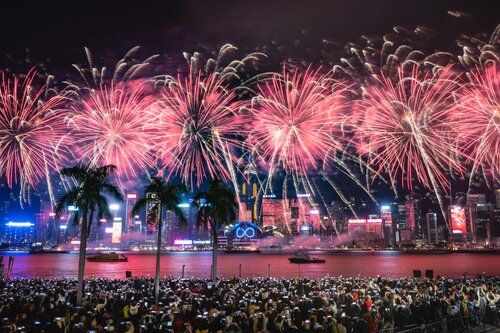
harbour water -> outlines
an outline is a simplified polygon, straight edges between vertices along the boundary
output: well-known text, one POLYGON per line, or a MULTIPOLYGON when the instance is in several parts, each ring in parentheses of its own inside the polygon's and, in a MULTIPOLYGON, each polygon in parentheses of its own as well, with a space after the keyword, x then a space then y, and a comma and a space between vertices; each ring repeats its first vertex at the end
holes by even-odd
MULTIPOLYGON (((473 254, 467 253, 445 254, 405 254, 389 251, 379 251, 375 252, 327 253, 314 253, 314 257, 319 257, 327 261, 321 264, 291 264, 288 260, 291 254, 227 254, 221 253, 219 257, 218 272, 221 277, 239 276, 241 271, 241 277, 265 276, 284 277, 289 278, 303 276, 316 278, 326 276, 381 276, 392 277, 413 276, 413 270, 421 270, 424 276, 426 270, 433 270, 434 276, 461 277, 465 274, 468 278, 478 274, 500 276, 500 254, 473 254)), ((38 278, 77 277, 78 253, 60 254, 31 254, 19 252, 3 252, 5 265, 9 256, 14 256, 13 278, 38 278)), ((98 262, 86 262, 86 277, 94 276, 114 278, 125 278, 125 271, 131 271, 133 276, 154 276, 155 255, 150 253, 125 253, 129 261, 116 263, 98 262)), ((211 264, 211 252, 172 252, 161 254, 161 275, 181 276, 184 269, 184 275, 203 278, 209 277, 211 264)))

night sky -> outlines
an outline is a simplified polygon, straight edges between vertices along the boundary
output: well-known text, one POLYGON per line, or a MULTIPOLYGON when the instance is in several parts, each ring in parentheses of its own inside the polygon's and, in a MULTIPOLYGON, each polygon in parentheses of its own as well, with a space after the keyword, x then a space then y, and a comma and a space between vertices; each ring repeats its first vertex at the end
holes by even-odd
POLYGON ((274 40, 285 45, 298 40, 305 44, 326 38, 342 45, 364 34, 370 36, 388 34, 396 24, 413 30, 418 25, 428 26, 450 40, 459 33, 492 32, 498 22, 498 11, 493 0, 448 1, 423 0, 384 0, 380 1, 360 0, 341 1, 329 0, 294 1, 287 0, 221 1, 138 1, 133 6, 120 1, 106 1, 15 1, 7 8, 3 7, 0 13, 0 43, 3 55, 10 54, 22 59, 26 48, 30 48, 32 60, 38 62, 50 59, 51 66, 65 69, 72 63, 84 61, 83 47, 87 46, 96 54, 109 58, 121 56, 133 46, 141 45, 146 56, 154 53, 167 54, 180 59, 182 51, 192 52, 203 48, 216 49, 227 42, 251 51, 274 40), (471 15, 459 18, 446 14, 450 10, 463 12, 471 15))
MULTIPOLYGON (((316 53, 320 53, 321 40, 328 39, 341 50, 348 41, 354 41, 362 35, 381 36, 391 32, 394 26, 402 26, 412 30, 419 26, 428 26, 440 36, 434 40, 442 44, 431 46, 441 50, 455 49, 454 37, 461 34, 491 33, 499 22, 497 1, 487 0, 461 0, 453 1, 431 0, 358 0, 340 1, 330 0, 286 1, 257 0, 245 1, 216 0, 196 1, 138 1, 131 5, 121 1, 13 1, 9 7, 2 7, 0 14, 0 68, 8 68, 18 73, 26 70, 38 63, 46 64, 48 72, 61 76, 74 72, 70 64, 85 62, 84 46, 89 47, 98 58, 100 64, 113 65, 132 47, 140 44, 142 59, 157 53, 161 55, 155 71, 171 71, 185 65, 181 52, 213 50, 228 42, 237 46, 245 52, 261 51, 264 46, 274 45, 277 51, 282 44, 286 51, 279 55, 268 54, 277 59, 275 70, 279 68, 280 57, 301 57, 303 51, 314 60, 316 53), (456 11, 466 13, 458 18, 446 12, 456 11), (160 64, 168 58, 168 65, 160 64)), ((0 196, 4 201, 11 194, 4 184, 0 190, 0 196)))

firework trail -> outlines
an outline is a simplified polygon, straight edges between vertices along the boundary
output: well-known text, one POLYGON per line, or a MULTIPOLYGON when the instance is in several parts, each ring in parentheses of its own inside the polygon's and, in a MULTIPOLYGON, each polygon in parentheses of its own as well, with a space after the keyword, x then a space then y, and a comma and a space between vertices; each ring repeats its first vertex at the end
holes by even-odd
MULTIPOLYGON (((212 53, 213 57, 206 58, 203 52, 196 52, 192 53, 184 52, 183 55, 187 63, 188 73, 180 73, 187 76, 191 73, 197 73, 203 78, 213 75, 224 82, 225 85, 234 89, 240 93, 239 90, 250 90, 250 87, 260 76, 253 75, 258 71, 258 64, 262 59, 267 58, 266 54, 259 52, 255 52, 243 55, 242 56, 237 47, 231 44, 225 44, 216 52, 210 52, 207 48, 206 52, 212 53)), ((167 87, 171 85, 175 86, 177 77, 169 75, 155 76, 155 82, 156 86, 160 86, 167 87)))
POLYGON ((453 103, 453 92, 458 88, 456 79, 449 66, 436 74, 424 74, 416 65, 409 77, 400 70, 397 80, 392 80, 384 76, 376 79, 377 84, 366 87, 367 98, 361 102, 364 107, 363 122, 357 133, 361 142, 360 153, 369 155, 371 163, 378 168, 377 174, 387 172, 391 174, 391 179, 400 178, 402 186, 412 190, 414 179, 436 193, 445 218, 441 192, 448 192, 450 185, 449 179, 443 170, 449 170, 460 174, 465 170, 456 156, 460 156, 452 139, 450 123, 453 103))
POLYGON ((112 83, 124 83, 132 80, 139 79, 147 67, 159 57, 159 55, 153 55, 141 61, 137 57, 140 47, 136 46, 129 50, 115 65, 112 73, 108 73, 108 68, 104 66, 99 68, 97 66, 92 53, 87 47, 84 47, 88 64, 88 68, 74 63, 73 66, 78 72, 84 84, 83 85, 71 82, 67 82, 69 90, 79 91, 83 88, 100 89, 101 85, 112 83))
POLYGON ((500 66, 497 62, 486 68, 477 70, 470 73, 470 80, 459 93, 457 105, 457 112, 453 113, 454 121, 457 125, 457 138, 460 140, 461 148, 468 156, 468 162, 472 162, 472 169, 470 180, 479 172, 484 171, 484 176, 492 179, 495 184, 500 183, 500 66))
POLYGON ((237 160, 233 155, 234 151, 241 143, 239 137, 242 133, 243 125, 239 112, 244 103, 238 101, 235 92, 228 89, 223 79, 212 73, 205 77, 198 73, 191 72, 187 77, 180 76, 162 91, 162 95, 156 103, 152 116, 158 142, 157 151, 164 166, 168 171, 168 177, 179 176, 192 188, 201 184, 205 179, 217 177, 224 181, 233 180, 233 165, 237 160))
POLYGON ((245 77, 249 79, 247 72, 252 68, 254 69, 259 61, 267 57, 264 53, 259 52, 255 52, 242 56, 240 60, 237 56, 238 48, 231 44, 224 44, 217 53, 215 53, 213 58, 209 58, 206 60, 202 53, 197 52, 190 54, 185 52, 183 55, 187 62, 191 72, 196 73, 202 73, 203 76, 214 74, 225 81, 230 81, 235 79, 238 83, 243 84, 245 77))
POLYGON ((115 165, 117 169, 117 176, 129 179, 137 177, 139 171, 145 171, 149 168, 154 166, 154 158, 150 150, 152 133, 146 129, 150 114, 148 110, 152 103, 152 97, 145 92, 145 84, 135 82, 135 84, 116 84, 112 83, 108 86, 102 86, 97 90, 89 90, 87 97, 82 97, 81 101, 72 105, 72 115, 67 121, 74 143, 74 151, 78 158, 84 160, 93 165, 115 165))
POLYGON ((491 65, 500 61, 500 54, 498 48, 500 40, 500 25, 498 25, 492 34, 480 34, 473 36, 462 34, 457 37, 456 42, 458 46, 462 49, 462 53, 457 55, 458 61, 466 71, 473 71, 477 68, 486 68, 491 65))
POLYGON ((62 159, 65 155, 60 152, 56 154, 57 148, 65 134, 65 125, 63 119, 64 111, 62 110, 64 99, 61 95, 55 95, 51 97, 45 96, 46 86, 39 88, 33 86, 36 70, 31 70, 22 81, 17 77, 9 78, 2 72, 0 87, 0 174, 5 175, 8 185, 11 189, 14 184, 21 183, 21 199, 29 188, 34 186, 43 178, 48 176, 49 169, 54 169, 58 159, 62 159))
POLYGON ((336 75, 346 76, 359 82, 370 82, 381 73, 386 77, 394 78, 397 77, 399 71, 411 72, 415 65, 425 65, 432 70, 442 68, 448 64, 453 57, 452 53, 435 51, 433 47, 437 39, 437 34, 430 29, 422 26, 417 26, 413 31, 400 26, 393 27, 393 32, 380 37, 371 37, 363 36, 356 42, 351 42, 346 44, 345 49, 346 54, 340 58, 338 62, 333 63, 333 70, 336 75))

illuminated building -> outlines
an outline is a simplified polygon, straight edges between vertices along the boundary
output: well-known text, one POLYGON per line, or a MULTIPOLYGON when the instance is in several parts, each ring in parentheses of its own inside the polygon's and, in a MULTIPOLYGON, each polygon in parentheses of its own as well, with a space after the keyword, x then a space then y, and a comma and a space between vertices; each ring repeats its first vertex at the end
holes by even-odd
POLYGON ((426 240, 427 244, 435 244, 439 243, 439 238, 437 222, 437 214, 433 212, 430 212, 426 214, 426 240))
POLYGON ((240 203, 238 215, 238 220, 242 222, 246 221, 247 222, 259 223, 257 204, 258 188, 256 179, 250 175, 248 168, 245 173, 250 177, 248 183, 241 183, 241 189, 239 189, 239 197, 240 203))
POLYGON ((468 220, 465 215, 465 209, 460 206, 450 206, 449 210, 451 226, 452 235, 453 241, 457 242, 463 242, 470 238, 470 235, 473 234, 473 225, 468 220))
POLYGON ((262 235, 262 230, 256 225, 252 223, 248 222, 241 222, 234 225, 230 230, 227 236, 228 241, 227 246, 242 247, 255 246, 257 241, 262 235))
POLYGON ((327 213, 329 219, 324 219, 323 224, 326 228, 328 230, 334 231, 334 225, 340 234, 347 232, 347 207, 341 202, 334 201, 326 207, 327 213), (326 224, 325 222, 330 222, 331 225, 326 224), (332 221, 328 220, 332 218, 332 221))
POLYGON ((406 226, 405 230, 409 230, 411 239, 422 239, 421 209, 420 200, 412 193, 406 196, 405 206, 406 226))
POLYGON ((500 208, 498 208, 494 210, 494 221, 491 228, 491 237, 492 243, 497 245, 498 247, 500 244, 500 208))
POLYGON ((31 222, 18 222, 10 221, 5 224, 3 239, 3 243, 7 244, 13 247, 25 247, 30 245, 35 240, 36 232, 35 228, 35 224, 31 222))
POLYGON ((486 196, 483 194, 469 194, 467 197, 467 203, 465 207, 469 240, 474 243, 489 243, 492 237, 491 233, 494 222, 494 211, 492 205, 486 202, 486 196))
POLYGON ((394 234, 393 227, 393 223, 391 206, 389 205, 382 205, 381 208, 380 212, 380 216, 383 222, 383 233, 386 246, 387 245, 392 245, 394 244, 394 240, 393 235, 394 234))
POLYGON ((404 203, 396 203, 392 204, 396 206, 395 213, 395 214, 393 218, 393 222, 395 229, 399 230, 402 229, 406 229, 406 207, 404 203))
POLYGON ((360 246, 384 246, 383 229, 383 220, 379 218, 370 218, 368 219, 348 219, 348 232, 349 236, 353 239, 353 245, 360 246))
POLYGON ((170 211, 167 211, 165 217, 166 239, 167 244, 171 245, 175 243, 175 240, 183 239, 187 239, 195 241, 210 240, 209 231, 204 229, 204 227, 197 227, 197 209, 192 204, 192 199, 187 199, 186 202, 182 203, 178 206, 182 211, 186 219, 186 226, 180 226, 178 219, 174 213, 170 211))
POLYGON ((135 228, 134 219, 132 216, 132 210, 137 200, 137 194, 133 193, 128 193, 127 195, 126 193, 125 204, 125 222, 123 226, 124 231, 128 232, 130 229, 134 229, 135 228))
POLYGON ((467 197, 466 205, 472 207, 473 207, 479 204, 486 204, 486 196, 483 194, 468 194, 467 197))
POLYGON ((296 199, 278 199, 272 194, 263 196, 262 202, 261 217, 263 227, 273 226, 277 228, 285 234, 297 235, 299 233, 304 233, 308 234, 319 233, 321 226, 320 210, 318 205, 313 203, 309 194, 298 194, 296 199))
POLYGON ((269 194, 263 196, 261 208, 261 216, 262 226, 272 226, 276 227, 281 231, 285 233, 291 233, 291 227, 290 225, 292 216, 291 215, 291 211, 289 207, 288 200, 282 199, 276 199, 275 194, 269 194))
POLYGON ((472 242, 477 242, 482 243, 484 242, 489 243, 491 239, 491 228, 494 222, 494 212, 491 204, 484 204, 480 203, 474 206, 468 204, 466 208, 467 212, 467 216, 470 227, 470 238, 472 242))

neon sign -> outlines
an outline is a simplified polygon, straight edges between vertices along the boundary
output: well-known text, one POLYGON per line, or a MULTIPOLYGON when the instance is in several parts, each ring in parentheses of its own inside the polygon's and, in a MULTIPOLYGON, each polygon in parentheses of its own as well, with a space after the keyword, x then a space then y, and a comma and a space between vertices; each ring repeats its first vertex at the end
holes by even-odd
POLYGON ((192 245, 193 243, 193 241, 192 240, 184 239, 178 239, 174 240, 174 245, 192 245))
POLYGON ((246 228, 238 227, 235 232, 236 237, 240 239, 243 238, 254 238, 256 234, 255 229, 250 227, 246 228))
POLYGON ((15 222, 9 221, 10 222, 6 223, 6 226, 13 227, 29 227, 34 226, 34 224, 30 222, 15 222))

